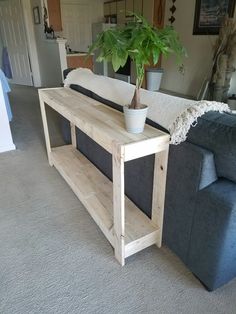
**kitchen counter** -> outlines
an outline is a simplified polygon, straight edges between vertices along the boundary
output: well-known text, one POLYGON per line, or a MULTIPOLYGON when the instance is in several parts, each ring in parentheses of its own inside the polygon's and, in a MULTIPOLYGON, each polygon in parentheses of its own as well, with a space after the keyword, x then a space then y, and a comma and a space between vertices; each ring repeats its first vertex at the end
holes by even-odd
POLYGON ((67 61, 67 64, 68 68, 76 68, 80 67, 84 68, 88 68, 92 70, 93 70, 93 55, 88 55, 87 52, 77 52, 73 53, 73 52, 71 53, 67 53, 66 57, 67 61))
POLYGON ((76 52, 74 53, 73 51, 72 53, 68 53, 65 55, 70 56, 86 56, 87 54, 87 52, 76 52))

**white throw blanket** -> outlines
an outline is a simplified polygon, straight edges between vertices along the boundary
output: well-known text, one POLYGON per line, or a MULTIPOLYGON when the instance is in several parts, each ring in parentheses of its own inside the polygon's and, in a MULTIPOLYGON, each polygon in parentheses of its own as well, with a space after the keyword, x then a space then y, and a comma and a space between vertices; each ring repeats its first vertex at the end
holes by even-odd
MULTIPOLYGON (((148 118, 157 123, 169 131, 171 136, 171 143, 176 145, 186 140, 187 134, 191 126, 197 124, 197 118, 209 111, 217 111, 221 112, 230 110, 227 104, 213 101, 196 101, 168 95, 158 92, 153 92, 141 89, 141 103, 149 106, 148 114, 148 118)), ((65 87, 68 87, 72 84, 79 85, 114 103, 124 106, 130 103, 134 94, 135 86, 125 82, 107 77, 94 74, 91 70, 79 68, 70 72, 64 82, 65 87)))

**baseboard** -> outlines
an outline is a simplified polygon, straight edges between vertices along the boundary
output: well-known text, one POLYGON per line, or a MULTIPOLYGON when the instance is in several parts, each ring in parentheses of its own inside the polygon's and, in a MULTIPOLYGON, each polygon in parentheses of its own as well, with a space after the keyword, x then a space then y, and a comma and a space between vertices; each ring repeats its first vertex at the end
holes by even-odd
POLYGON ((0 145, 0 153, 6 152, 9 151, 17 149, 16 148, 14 144, 13 143, 10 145, 1 147, 0 145))

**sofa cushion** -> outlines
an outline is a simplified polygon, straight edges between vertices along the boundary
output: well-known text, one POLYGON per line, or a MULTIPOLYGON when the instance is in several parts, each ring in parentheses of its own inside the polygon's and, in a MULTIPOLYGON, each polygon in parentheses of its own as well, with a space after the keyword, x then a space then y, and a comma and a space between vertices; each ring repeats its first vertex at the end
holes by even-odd
POLYGON ((92 98, 93 93, 91 93, 93 92, 83 87, 78 85, 73 84, 69 87, 72 89, 85 95, 91 98, 92 98))
POLYGON ((191 240, 187 261, 187 265, 210 290, 214 290, 236 276, 236 184, 231 181, 224 179, 220 179, 197 193, 196 205, 196 209, 193 221, 191 240))
POLYGON ((217 112, 209 112, 198 119, 198 124, 190 129, 187 140, 188 141, 194 144, 196 144, 208 149, 214 153, 217 173, 218 177, 223 177, 236 182, 236 115, 225 113, 221 114, 217 112))

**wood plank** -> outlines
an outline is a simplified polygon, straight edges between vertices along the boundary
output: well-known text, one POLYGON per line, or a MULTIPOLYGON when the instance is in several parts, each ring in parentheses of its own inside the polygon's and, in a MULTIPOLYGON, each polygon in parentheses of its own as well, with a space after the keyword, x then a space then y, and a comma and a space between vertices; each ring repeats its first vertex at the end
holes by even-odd
POLYGON ((49 131, 48 126, 46 113, 44 101, 43 102, 42 96, 39 89, 39 97, 41 113, 43 125, 45 139, 47 154, 49 163, 52 167, 53 163, 52 162, 50 152, 51 154, 51 147, 49 131))
POLYGON ((135 240, 132 242, 128 243, 125 247, 125 257, 131 256, 132 255, 152 245, 157 243, 157 241, 159 234, 160 231, 159 230, 155 230, 155 231, 135 240))
POLYGON ((112 233, 113 229, 113 218, 111 214, 112 206, 112 201, 108 202, 101 192, 100 187, 109 185, 109 180, 103 175, 99 176, 98 174, 99 170, 94 167, 90 167, 91 163, 80 153, 74 149, 70 144, 59 148, 53 148, 52 151, 51 156, 54 165, 59 172, 88 211, 89 213, 102 231, 113 247, 114 245, 114 237, 112 233))
POLYGON ((168 134, 166 134, 166 137, 161 137, 147 140, 136 143, 134 143, 128 144, 124 146, 124 157, 125 161, 127 161, 135 159, 152 154, 153 154, 166 149, 169 145, 169 138, 170 138, 168 134))
POLYGON ((161 247, 162 241, 162 233, 164 213, 165 198, 166 180, 167 171, 168 155, 168 150, 169 146, 165 150, 159 153, 155 154, 154 176, 153 181, 153 189, 152 212, 152 220, 153 222, 157 227, 160 231, 158 235, 157 244, 158 247, 161 247))
MULTIPOLYGON (((105 176, 83 155, 71 145, 66 145, 56 148, 52 148, 51 157, 53 164, 75 193, 99 226, 114 248, 113 207, 113 183, 105 176)), ((156 228, 148 217, 130 200, 125 195, 125 245, 156 231, 156 228)))
POLYGON ((70 123, 71 133, 71 138, 72 146, 76 148, 77 148, 77 141, 76 132, 76 128, 74 124, 72 123, 70 123))
POLYGON ((124 189, 124 147, 121 145, 114 145, 112 157, 113 189, 113 209, 114 231, 114 239, 115 241, 114 246, 115 252, 115 256, 122 266, 125 264, 125 247, 124 249, 125 241, 125 212, 124 189))
POLYGON ((118 111, 88 97, 77 92, 67 89, 56 91, 52 93, 51 88, 45 96, 45 101, 49 103, 52 108, 62 114, 68 115, 68 119, 72 119, 73 122, 79 122, 77 126, 83 127, 84 123, 83 123, 85 118, 88 125, 99 127, 99 132, 103 130, 104 133, 110 131, 110 136, 108 133, 109 139, 117 140, 122 143, 137 141, 151 137, 156 135, 158 131, 157 129, 147 126, 142 134, 132 134, 127 132, 124 127, 124 122, 123 115, 118 111), (76 115, 83 115, 83 119, 79 119, 76 115), (47 95, 50 93, 52 95, 47 95), (148 132, 146 130, 147 128, 148 132))
POLYGON ((124 127, 124 123, 123 114, 84 95, 66 88, 59 88, 55 89, 47 89, 39 90, 45 102, 74 124, 111 154, 114 142, 124 145, 132 143, 136 143, 157 137, 159 138, 163 137, 163 141, 167 141, 167 134, 161 131, 148 125, 145 125, 144 133, 138 134, 132 134, 127 132, 124 127))

